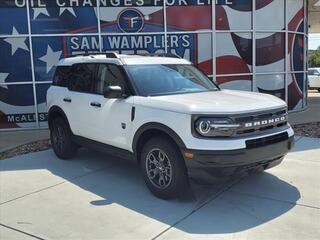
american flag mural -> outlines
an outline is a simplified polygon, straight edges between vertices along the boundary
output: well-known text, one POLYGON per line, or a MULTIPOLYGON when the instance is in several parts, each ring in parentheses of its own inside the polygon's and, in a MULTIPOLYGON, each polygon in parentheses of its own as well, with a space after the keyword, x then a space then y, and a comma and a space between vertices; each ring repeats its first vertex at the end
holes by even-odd
POLYGON ((46 91, 50 85, 58 61, 63 57, 86 52, 115 51, 123 53, 150 53, 171 52, 190 60, 211 78, 220 84, 221 88, 263 92, 275 95, 287 101, 290 110, 301 109, 305 106, 305 85, 306 63, 305 54, 307 42, 306 37, 307 30, 304 12, 306 7, 303 0, 254 0, 198 0, 126 0, 55 0, 0 0, 0 129, 26 127, 46 126, 46 91))

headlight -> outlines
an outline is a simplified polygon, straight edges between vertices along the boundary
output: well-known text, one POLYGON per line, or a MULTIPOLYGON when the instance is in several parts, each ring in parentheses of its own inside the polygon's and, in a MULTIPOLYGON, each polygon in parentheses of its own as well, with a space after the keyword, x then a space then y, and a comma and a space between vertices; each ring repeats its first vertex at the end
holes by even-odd
POLYGON ((198 119, 197 119, 194 124, 195 124, 194 129, 195 127, 196 132, 202 136, 208 137, 225 136, 229 136, 233 135, 236 129, 240 127, 240 125, 238 124, 234 124, 232 120, 228 118, 208 118, 202 117, 198 119))

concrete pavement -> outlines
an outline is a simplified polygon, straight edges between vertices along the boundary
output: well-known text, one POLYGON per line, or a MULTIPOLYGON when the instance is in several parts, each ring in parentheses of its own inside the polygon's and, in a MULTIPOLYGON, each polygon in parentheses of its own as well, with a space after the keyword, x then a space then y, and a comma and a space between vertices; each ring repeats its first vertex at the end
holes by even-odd
POLYGON ((320 139, 297 138, 296 146, 281 165, 264 173, 218 183, 213 186, 192 183, 192 191, 182 199, 166 201, 155 198, 146 188, 137 167, 130 163, 95 152, 83 149, 74 160, 68 161, 58 160, 51 150, 24 155, 0 161, 0 239, 160 239, 290 239, 320 239, 320 139))

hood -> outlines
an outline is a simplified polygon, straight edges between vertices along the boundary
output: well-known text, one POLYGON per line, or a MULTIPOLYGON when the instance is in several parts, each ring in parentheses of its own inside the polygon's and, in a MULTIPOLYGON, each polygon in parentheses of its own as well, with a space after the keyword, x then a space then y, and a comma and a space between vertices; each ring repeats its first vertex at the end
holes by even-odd
POLYGON ((135 101, 135 105, 141 105, 147 107, 157 108, 170 111, 193 114, 239 114, 251 112, 255 112, 276 109, 286 107, 286 103, 277 97, 268 94, 231 90, 222 90, 220 91, 216 91, 196 93, 179 94, 162 96, 146 97, 137 97, 135 101))

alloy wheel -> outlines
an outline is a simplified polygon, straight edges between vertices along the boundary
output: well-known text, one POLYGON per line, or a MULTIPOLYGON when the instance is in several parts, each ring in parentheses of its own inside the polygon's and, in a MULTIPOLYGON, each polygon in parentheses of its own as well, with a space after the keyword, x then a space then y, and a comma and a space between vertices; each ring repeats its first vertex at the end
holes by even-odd
POLYGON ((150 181, 154 186, 158 188, 163 189, 167 188, 170 184, 172 180, 172 166, 169 158, 166 153, 162 150, 157 148, 150 150, 146 158, 146 168, 148 177, 150 181))

